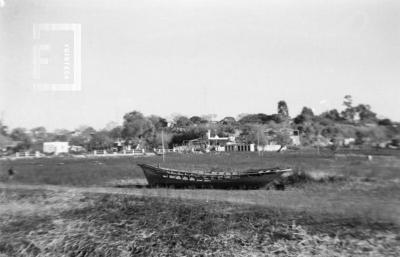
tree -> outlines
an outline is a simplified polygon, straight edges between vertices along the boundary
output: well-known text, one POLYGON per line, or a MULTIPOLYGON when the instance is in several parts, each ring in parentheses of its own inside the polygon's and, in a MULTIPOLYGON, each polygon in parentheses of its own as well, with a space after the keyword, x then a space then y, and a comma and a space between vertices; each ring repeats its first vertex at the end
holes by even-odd
POLYGON ((104 131, 99 131, 93 134, 89 142, 90 149, 88 150, 99 149, 106 149, 112 147, 114 142, 109 136, 107 131, 103 130, 104 131))
POLYGON ((0 134, 0 151, 3 150, 8 149, 6 148, 11 147, 15 144, 14 143, 11 138, 10 138, 7 136, 0 134))
POLYGON ((320 115, 318 116, 321 118, 330 119, 328 120, 335 121, 341 121, 343 120, 341 116, 337 110, 336 109, 332 109, 332 110, 327 111, 323 113, 320 115))
POLYGON ((18 142, 16 151, 17 150, 27 150, 31 147, 32 143, 32 141, 28 134, 26 133, 26 129, 22 128, 16 128, 12 130, 10 134, 11 139, 18 142))
POLYGON ((341 112, 342 116, 345 120, 346 120, 350 122, 358 121, 358 117, 360 121, 369 122, 377 122, 377 120, 376 113, 374 113, 369 105, 361 104, 357 106, 353 107, 353 100, 351 96, 347 94, 344 98, 344 100, 343 105, 347 108, 341 112))
POLYGON ((311 121, 314 117, 314 114, 311 108, 305 107, 304 106, 301 112, 294 120, 295 123, 298 124, 303 124, 303 123, 311 121))
POLYGON ((261 118, 260 120, 260 115, 258 114, 250 114, 246 115, 240 118, 239 122, 242 124, 253 124, 251 123, 257 124, 261 124, 262 122, 261 118))
POLYGON ((122 138, 122 126, 119 126, 115 127, 111 130, 108 133, 109 137, 113 139, 114 140, 116 140, 122 138))
POLYGON ((179 117, 175 117, 175 122, 177 126, 178 127, 182 128, 191 126, 193 124, 191 120, 188 118, 184 116, 177 116, 179 117))
POLYGON ((219 134, 234 134, 236 129, 238 128, 238 124, 235 119, 236 118, 230 117, 225 117, 219 122, 218 126, 219 134))
POLYGON ((88 126, 90 127, 85 127, 82 131, 81 130, 79 134, 80 134, 85 137, 90 138, 91 136, 92 135, 97 132, 96 131, 93 127, 88 126))
POLYGON ((10 136, 11 138, 16 141, 22 141, 29 137, 26 132, 26 129, 24 128, 15 128, 11 131, 10 136))
POLYGON ((49 138, 49 135, 46 130, 43 126, 39 126, 30 130, 31 134, 32 143, 30 148, 33 150, 38 151, 42 150, 43 148, 43 143, 53 138, 49 138))
POLYGON ((38 142, 42 142, 46 141, 48 136, 46 128, 42 126, 38 126, 40 127, 36 127, 32 129, 31 130, 32 136, 34 140, 38 142))
POLYGON ((208 121, 198 116, 192 116, 190 119, 190 121, 194 124, 198 125, 203 124, 208 122, 208 121))
POLYGON ((307 107, 303 107, 302 112, 301 110, 301 115, 302 115, 311 119, 312 118, 314 117, 314 114, 312 109, 307 107))
POLYGON ((96 130, 89 126, 83 125, 81 126, 75 130, 75 134, 70 137, 69 140, 68 140, 71 145, 76 145, 85 147, 87 149, 91 148, 89 144, 92 139, 92 137, 96 132, 96 130))
POLYGON ((346 95, 344 98, 343 105, 347 108, 341 112, 341 116, 346 120, 350 122, 354 122, 354 120, 356 112, 355 107, 354 109, 352 105, 353 101, 353 100, 351 95, 346 95))
POLYGON ((236 121, 234 117, 225 117, 219 122, 223 125, 235 125, 236 123, 236 121))
POLYGON ((384 118, 386 119, 382 119, 378 121, 378 125, 383 126, 389 126, 393 125, 392 121, 390 119, 384 118))
POLYGON ((274 114, 270 115, 267 115, 265 120, 264 123, 270 123, 272 121, 276 123, 280 123, 284 121, 285 119, 286 121, 288 117, 284 118, 282 118, 282 116, 278 114, 274 114))
POLYGON ((244 142, 249 143, 256 143, 260 145, 266 145, 268 142, 268 137, 264 132, 266 128, 262 125, 252 124, 248 124, 244 126, 243 125, 242 131, 240 135, 240 137, 244 142))
POLYGON ((278 113, 281 117, 285 119, 289 117, 289 112, 287 104, 285 101, 282 100, 278 102, 278 113))
POLYGON ((352 108, 352 106, 353 100, 351 95, 345 95, 344 99, 343 104, 346 108, 352 108))
POLYGON ((173 134, 170 144, 174 145, 177 144, 182 144, 184 141, 189 140, 200 138, 204 136, 207 133, 207 129, 205 125, 200 125, 202 126, 194 126, 190 127, 186 130, 177 132, 173 134))
POLYGON ((292 143, 292 140, 290 132, 286 130, 282 130, 282 131, 277 132, 275 138, 276 143, 280 145, 281 146, 278 152, 281 152, 284 147, 292 143))
POLYGON ((121 134, 123 138, 130 140, 134 140, 143 139, 147 142, 153 138, 155 132, 155 128, 152 122, 148 119, 143 116, 143 114, 137 111, 132 111, 132 112, 125 114, 123 118, 124 118, 123 126, 121 134))
POLYGON ((355 107, 356 112, 359 114, 360 120, 365 121, 376 122, 377 120, 376 113, 372 111, 371 112, 371 107, 368 105, 363 104, 359 104, 359 105, 355 107))
POLYGON ((91 138, 86 138, 81 135, 75 135, 70 138, 69 143, 70 145, 86 147, 84 148, 88 149, 89 147, 89 140, 90 142, 91 138))
POLYGON ((155 115, 152 115, 147 118, 152 122, 152 123, 156 130, 157 131, 163 130, 162 129, 167 127, 168 123, 167 120, 159 116, 155 115))
POLYGON ((66 129, 56 129, 54 132, 55 135, 54 136, 53 140, 58 141, 69 141, 71 138, 74 131, 70 131, 66 129))
POLYGON ((150 142, 150 146, 154 148, 161 148, 164 143, 164 145, 165 149, 166 147, 167 149, 172 140, 173 135, 172 133, 164 132, 157 132, 154 137, 152 141, 150 142))
POLYGON ((239 121, 239 123, 244 124, 252 124, 250 123, 259 124, 266 124, 272 121, 273 121, 276 123, 280 123, 282 120, 280 116, 276 114, 270 115, 268 115, 261 113, 257 114, 250 114, 242 117, 239 121))
POLYGON ((0 134, 6 136, 7 136, 8 132, 8 127, 6 125, 5 126, 1 120, 0 121, 0 134))

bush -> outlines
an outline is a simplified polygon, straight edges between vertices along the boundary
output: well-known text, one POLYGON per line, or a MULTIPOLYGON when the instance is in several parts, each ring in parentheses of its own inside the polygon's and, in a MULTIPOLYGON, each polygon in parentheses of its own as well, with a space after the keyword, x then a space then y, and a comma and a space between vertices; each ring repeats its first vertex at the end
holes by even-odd
POLYGON ((345 180, 345 176, 340 176, 336 174, 331 174, 324 172, 314 172, 296 171, 291 174, 290 175, 283 178, 282 179, 279 183, 288 186, 293 186, 302 185, 310 183, 328 183, 339 182, 345 180))

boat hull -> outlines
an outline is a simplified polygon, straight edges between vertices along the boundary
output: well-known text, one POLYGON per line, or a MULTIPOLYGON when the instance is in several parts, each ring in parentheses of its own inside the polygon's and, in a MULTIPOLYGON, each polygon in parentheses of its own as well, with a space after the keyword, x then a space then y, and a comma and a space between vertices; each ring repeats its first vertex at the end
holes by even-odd
POLYGON ((193 173, 173 171, 146 164, 138 164, 143 170, 150 187, 169 187, 182 188, 186 187, 205 188, 216 188, 220 189, 239 188, 253 189, 263 187, 273 182, 283 174, 286 170, 276 170, 261 174, 249 174, 231 175, 201 174, 201 175, 193 173))

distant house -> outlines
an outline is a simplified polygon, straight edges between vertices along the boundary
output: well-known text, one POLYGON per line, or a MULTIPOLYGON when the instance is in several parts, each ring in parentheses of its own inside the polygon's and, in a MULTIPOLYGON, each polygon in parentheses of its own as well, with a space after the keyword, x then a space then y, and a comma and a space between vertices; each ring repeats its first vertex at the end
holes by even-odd
POLYGON ((343 142, 344 147, 345 146, 348 146, 355 143, 356 139, 354 138, 345 138, 343 142))
POLYGON ((69 147, 71 148, 69 149, 71 153, 81 153, 86 152, 86 149, 82 146, 77 145, 73 145, 69 147))
POLYGON ((140 150, 144 149, 144 143, 142 140, 138 140, 132 141, 134 140, 128 140, 118 139, 112 143, 112 151, 115 152, 129 151, 136 150, 140 150))
POLYGON ((257 147, 257 151, 275 152, 279 151, 283 151, 287 150, 287 147, 285 146, 281 147, 283 146, 276 144, 269 144, 267 145, 258 145, 257 147))
POLYGON ((297 146, 301 145, 300 136, 300 134, 298 130, 293 130, 292 132, 291 130, 291 134, 290 138, 292 139, 292 145, 297 146))
POLYGON ((207 151, 205 152, 212 151, 226 151, 226 145, 235 143, 235 137, 233 136, 224 137, 220 137, 217 135, 212 135, 211 130, 207 130, 209 131, 205 135, 200 138, 199 138, 188 140, 183 141, 183 145, 181 146, 174 146, 174 150, 178 151, 179 152, 184 152, 207 151))
POLYGON ((248 144, 244 143, 228 142, 225 147, 224 146, 225 151, 230 152, 254 152, 255 150, 255 145, 254 143, 248 144))
POLYGON ((43 145, 43 152, 49 154, 53 154, 57 155, 61 153, 68 153, 69 149, 69 145, 68 142, 44 142, 43 145))
POLYGON ((116 140, 113 144, 113 151, 115 152, 119 152, 124 150, 124 147, 125 141, 123 141, 120 139, 116 140))
POLYGON ((233 137, 220 137, 217 135, 212 136, 211 134, 211 130, 208 130, 207 135, 208 147, 217 146, 221 146, 221 147, 225 146, 228 142, 234 142, 235 140, 235 138, 233 137))

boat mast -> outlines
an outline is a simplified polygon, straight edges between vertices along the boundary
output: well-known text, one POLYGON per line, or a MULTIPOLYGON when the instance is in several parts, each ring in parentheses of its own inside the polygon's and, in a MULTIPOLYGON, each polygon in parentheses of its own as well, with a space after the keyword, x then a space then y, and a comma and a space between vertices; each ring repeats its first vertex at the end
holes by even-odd
POLYGON ((259 143, 259 128, 257 131, 257 148, 258 156, 260 156, 260 149, 259 146, 260 148, 259 143))
POLYGON ((165 153, 164 142, 163 129, 161 134, 162 140, 162 152, 163 162, 165 162, 165 153))

